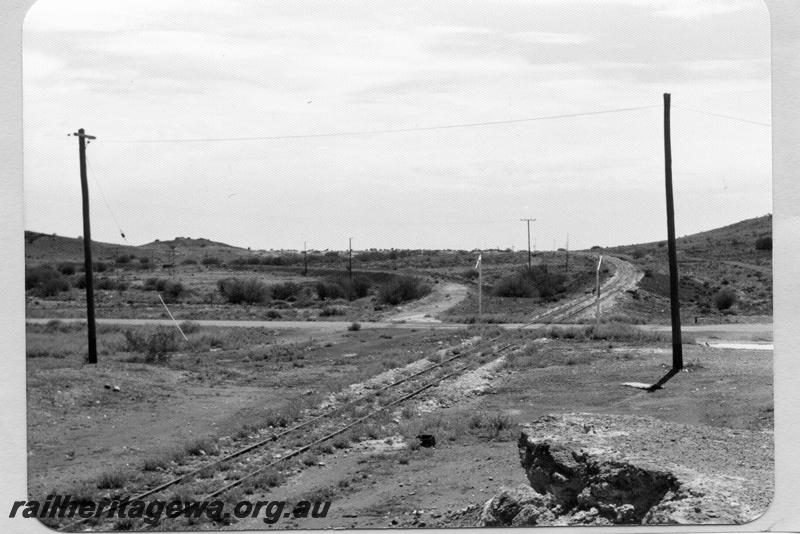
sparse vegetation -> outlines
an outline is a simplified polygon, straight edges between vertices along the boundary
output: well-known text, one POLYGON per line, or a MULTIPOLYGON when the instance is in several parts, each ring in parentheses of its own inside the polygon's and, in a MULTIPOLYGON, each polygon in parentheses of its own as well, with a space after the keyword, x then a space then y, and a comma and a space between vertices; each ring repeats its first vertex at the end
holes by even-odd
POLYGON ((756 250, 763 251, 772 251, 772 236, 760 236, 755 242, 755 246, 756 250))
POLYGON ((253 278, 245 280, 234 278, 227 278, 218 281, 218 288, 220 292, 227 301, 232 304, 259 304, 263 303, 268 299, 269 293, 269 289, 264 283, 257 279, 253 278))
POLYGON ((60 263, 57 268, 60 273, 64 275, 70 276, 75 274, 76 270, 75 264, 71 263, 60 263))
POLYGON ((184 293, 184 286, 179 281, 161 278, 147 278, 141 288, 146 291, 159 291, 166 302, 175 301, 184 293))
POLYGON ((252 480, 251 485, 253 489, 265 489, 277 487, 285 482, 286 478, 281 472, 275 469, 268 469, 258 475, 252 480))
POLYGON ((291 301, 295 300, 302 288, 300 285, 293 282, 287 282, 279 284, 273 285, 271 289, 271 295, 273 299, 291 301))
POLYGON ((514 438, 516 426, 508 415, 498 412, 463 412, 446 414, 434 412, 401 424, 401 433, 413 449, 418 447, 417 435, 430 434, 436 436, 436 447, 445 446, 449 442, 455 442, 462 441, 469 437, 490 440, 505 440, 514 438))
POLYGON ((643 330, 631 324, 615 322, 609 322, 589 327, 587 331, 587 337, 594 340, 633 341, 658 341, 666 339, 663 334, 643 330))
POLYGON ((208 438, 200 438, 188 443, 184 449, 186 454, 195 456, 206 455, 215 455, 219 454, 219 448, 215 441, 208 438))
POLYGON ((201 327, 198 323, 191 321, 184 321, 180 323, 181 330, 187 335, 195 333, 199 331, 201 327))
POLYGON ((148 363, 160 363, 165 361, 170 353, 177 351, 179 347, 179 343, 175 330, 165 327, 157 327, 154 331, 148 332, 137 330, 127 330, 124 332, 125 342, 124 349, 128 352, 134 352, 143 353, 145 357, 144 361, 148 363))
POLYGON ((514 436, 517 426, 508 415, 501 413, 490 413, 482 412, 471 415, 469 422, 469 428, 471 432, 479 434, 491 440, 500 439, 507 439, 514 436))
POLYGON ((539 297, 548 300, 566 291, 566 277, 562 274, 549 272, 547 266, 537 265, 529 269, 524 269, 500 279, 494 287, 494 295, 502 297, 520 297, 524 298, 539 297))
POLYGON ((118 489, 123 488, 126 482, 129 478, 129 474, 121 469, 116 469, 102 473, 97 482, 97 489, 118 489))
POLYGON ((25 288, 37 297, 50 297, 55 296, 70 289, 70 284, 67 278, 58 271, 47 265, 40 266, 26 269, 25 278, 25 288))
POLYGON ((730 309, 738 301, 738 297, 735 291, 726 287, 716 293, 713 298, 714 305, 718 310, 722 311, 730 309))
POLYGON ((378 290, 378 301, 384 304, 397 305, 404 302, 421 298, 430 292, 430 287, 418 278, 409 276, 399 276, 384 283, 378 290))
POLYGON ((347 274, 340 274, 342 275, 330 276, 317 282, 315 288, 318 298, 322 300, 337 299, 345 299, 352 300, 362 298, 367 296, 371 287, 371 283, 369 279, 365 277, 356 275, 351 280, 347 274))
POLYGON ((342 308, 337 307, 333 306, 324 306, 319 313, 320 316, 325 317, 341 315, 345 315, 346 311, 342 308))

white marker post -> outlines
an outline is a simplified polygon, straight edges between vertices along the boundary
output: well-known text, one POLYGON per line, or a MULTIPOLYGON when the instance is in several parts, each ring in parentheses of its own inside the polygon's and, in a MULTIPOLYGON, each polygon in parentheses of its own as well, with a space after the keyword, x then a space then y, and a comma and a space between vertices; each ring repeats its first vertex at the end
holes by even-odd
POLYGON ((600 255, 596 271, 596 328, 599 327, 600 319, 600 271, 602 260, 602 255, 600 255))
POLYGON ((165 308, 169 316, 184 339, 184 340, 188 342, 188 339, 180 327, 178 323, 172 315, 165 302, 161 296, 158 292, 158 296, 162 304, 165 308))
POLYGON ((479 311, 479 321, 482 316, 482 255, 480 252, 476 264, 476 270, 477 268, 479 273, 478 292, 478 297, 479 301, 478 305, 479 311))

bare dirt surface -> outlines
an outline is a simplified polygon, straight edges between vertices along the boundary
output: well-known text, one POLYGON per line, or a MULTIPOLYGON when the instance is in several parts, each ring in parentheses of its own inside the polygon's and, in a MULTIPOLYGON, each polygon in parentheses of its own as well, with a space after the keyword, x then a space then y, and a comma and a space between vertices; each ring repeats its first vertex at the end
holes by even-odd
POLYGON ((273 413, 312 401, 351 384, 397 367, 420 365, 454 340, 459 344, 471 336, 408 331, 373 333, 349 332, 343 328, 334 333, 309 335, 269 331, 208 328, 188 335, 192 341, 215 344, 201 351, 173 354, 166 366, 141 363, 136 355, 119 349, 125 345, 120 330, 101 331, 99 364, 85 367, 80 361, 86 329, 65 328, 60 332, 51 332, 48 327, 32 326, 43 330, 29 333, 29 346, 58 342, 64 351, 55 358, 47 354, 28 360, 28 435, 29 488, 32 494, 69 487, 113 469, 137 469, 143 459, 167 455, 194 440, 228 435, 244 425, 259 423, 273 413))
POLYGON ((393 314, 386 318, 391 322, 407 322, 416 323, 441 322, 438 318, 439 314, 454 306, 466 298, 467 294, 467 286, 454 282, 444 282, 435 285, 430 294, 418 300, 401 307, 393 314))
MULTIPOLYGON (((520 462, 517 441, 519 430, 504 431, 493 437, 454 432, 451 427, 477 413, 503 413, 539 439, 551 439, 622 462, 653 467, 674 475, 680 489, 665 497, 647 520, 658 523, 742 523, 761 515, 771 500, 774 473, 771 412, 771 358, 768 352, 686 347, 687 372, 680 373, 655 395, 620 386, 632 377, 659 376, 670 349, 593 343, 574 345, 552 340, 538 345, 535 356, 519 361, 512 353, 502 367, 490 363, 493 372, 481 374, 472 395, 451 397, 446 386, 415 403, 414 418, 440 418, 438 422, 420 426, 438 435, 436 448, 398 449, 395 438, 387 448, 343 450, 322 457, 322 465, 305 469, 271 492, 253 495, 254 499, 287 499, 290 503, 313 494, 327 495, 333 502, 327 519, 289 519, 271 526, 256 518, 237 523, 230 528, 298 528, 471 527, 486 524, 480 515, 486 503, 506 488, 531 485, 520 462)), ((589 507, 582 513, 560 514, 547 524, 604 524, 603 518, 589 507)))

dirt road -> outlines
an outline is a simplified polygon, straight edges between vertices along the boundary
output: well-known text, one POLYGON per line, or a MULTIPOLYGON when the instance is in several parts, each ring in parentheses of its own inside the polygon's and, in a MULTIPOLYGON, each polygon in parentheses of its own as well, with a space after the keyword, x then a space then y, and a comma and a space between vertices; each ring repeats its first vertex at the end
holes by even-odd
MULTIPOLYGON (((700 343, 715 341, 740 342, 767 342, 773 339, 773 323, 731 323, 733 324, 682 325, 682 332, 688 341, 690 337, 700 343)), ((302 332, 306 335, 311 334, 331 334, 345 331, 352 323, 345 321, 255 321, 233 320, 198 320, 192 322, 204 327, 233 327, 262 328, 302 332)), ((381 321, 360 323, 362 330, 397 329, 413 330, 420 329, 455 330, 469 328, 470 325, 459 323, 446 323, 437 321, 423 322, 405 322, 381 321)), ((174 326, 173 321, 162 319, 97 319, 97 324, 113 324, 127 326, 174 326)), ((550 327, 574 328, 587 325, 579 323, 507 323, 494 325, 509 330, 534 330, 550 327)), ((662 324, 633 325, 643 330, 655 332, 670 332, 671 326, 662 324)), ((26 321, 31 324, 45 324, 53 319, 67 323, 84 322, 84 319, 66 319, 30 318, 26 321)))
POLYGON ((387 318, 391 323, 401 323, 405 322, 416 323, 442 323, 436 316, 465 299, 467 295, 467 286, 454 282, 444 282, 434 286, 430 294, 418 300, 401 307, 398 313, 387 318))

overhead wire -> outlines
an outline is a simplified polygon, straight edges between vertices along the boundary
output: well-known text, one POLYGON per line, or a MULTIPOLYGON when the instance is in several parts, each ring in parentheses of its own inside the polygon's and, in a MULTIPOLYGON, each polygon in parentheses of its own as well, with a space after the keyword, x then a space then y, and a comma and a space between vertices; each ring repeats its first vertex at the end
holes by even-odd
MULTIPOLYGON (((585 112, 550 115, 513 119, 464 123, 457 123, 427 126, 365 130, 341 131, 299 134, 259 136, 239 136, 195 138, 139 139, 103 139, 106 143, 129 144, 194 143, 219 142, 258 141, 346 137, 432 131, 465 128, 486 127, 549 120, 566 119, 658 108, 662 105, 647 105, 643 106, 625 107, 585 112)), ((672 107, 699 114, 767 127, 771 127, 771 124, 739 117, 691 108, 673 104, 672 107)), ((91 170, 92 178, 100 193, 104 203, 116 226, 122 238, 127 241, 124 233, 97 177, 87 158, 87 165, 91 170)), ((439 225, 456 225, 465 223, 448 223, 444 222, 439 225)))
POLYGON ((89 172, 88 174, 91 176, 93 181, 97 187, 103 201, 123 240, 127 243, 126 237, 113 211, 101 185, 96 176, 94 169, 91 164, 89 158, 86 158, 86 162, 89 172))
POLYGON ((723 114, 699 110, 678 105, 673 104, 674 108, 680 109, 704 115, 727 119, 740 122, 763 126, 767 127, 771 127, 770 123, 761 122, 734 116, 723 114))
POLYGON ((105 142, 112 143, 188 143, 278 140, 356 136, 414 132, 480 127, 569 118, 626 112, 661 107, 657 105, 642 106, 611 109, 577 113, 540 116, 515 119, 439 125, 371 130, 330 132, 282 135, 192 138, 152 139, 106 139, 105 142))

